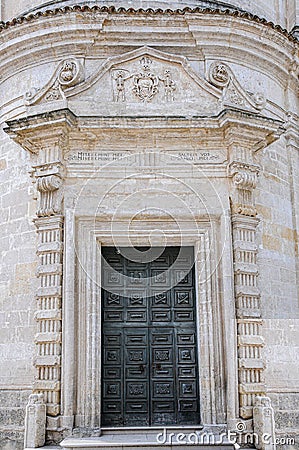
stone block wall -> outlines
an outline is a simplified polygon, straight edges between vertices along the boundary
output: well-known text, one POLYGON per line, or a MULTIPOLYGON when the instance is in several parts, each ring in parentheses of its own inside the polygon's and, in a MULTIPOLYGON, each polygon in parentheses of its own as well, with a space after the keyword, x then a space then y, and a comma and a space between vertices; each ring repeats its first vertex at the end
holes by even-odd
POLYGON ((278 442, 278 449, 294 449, 299 447, 298 429, 299 417, 299 376, 298 367, 299 345, 299 317, 297 267, 298 261, 298 243, 296 213, 299 204, 294 203, 294 196, 298 190, 298 185, 294 187, 292 180, 293 175, 291 169, 290 152, 285 139, 281 138, 279 142, 273 144, 263 152, 263 165, 257 195, 257 205, 260 218, 259 234, 259 283, 261 287, 261 300, 263 323, 263 334, 265 341, 264 353, 265 367, 265 380, 266 388, 272 400, 275 413, 276 430, 278 442), (284 443, 284 439, 291 438, 291 444, 284 443), (296 443, 292 446, 292 438, 296 443))
POLYGON ((284 394, 271 394, 272 403, 275 409, 275 413, 276 433, 278 445, 277 444, 277 449, 280 450, 298 449, 298 436, 297 425, 299 421, 299 399, 298 392, 294 393, 290 393, 284 394))
POLYGON ((31 391, 26 389, 22 390, 4 389, 0 389, 0 446, 1 450, 22 450, 24 447, 24 426, 25 408, 31 391))
POLYGON ((36 262, 35 249, 35 232, 32 221, 34 206, 29 178, 26 152, 9 140, 1 129, 0 134, 0 239, 1 262, 0 271, 0 404, 0 449, 5 450, 17 450, 23 442, 25 408, 34 378, 33 365, 35 324, 33 318, 35 307, 34 291, 36 262))

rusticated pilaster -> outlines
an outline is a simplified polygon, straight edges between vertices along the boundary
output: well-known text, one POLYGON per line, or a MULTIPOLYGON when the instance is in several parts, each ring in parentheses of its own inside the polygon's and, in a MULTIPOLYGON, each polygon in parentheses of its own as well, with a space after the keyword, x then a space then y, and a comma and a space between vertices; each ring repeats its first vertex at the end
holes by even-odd
POLYGON ((53 216, 40 218, 35 220, 38 236, 38 248, 37 253, 39 257, 40 263, 37 270, 37 275, 40 281, 37 293, 37 309, 35 316, 38 326, 38 330, 35 337, 35 341, 37 348, 37 354, 35 359, 36 373, 36 379, 34 385, 34 392, 39 393, 44 393, 45 401, 47 405, 47 414, 54 416, 60 414, 60 383, 61 353, 61 299, 62 279, 63 237, 63 216, 53 216))
POLYGON ((38 239, 37 254, 39 258, 39 264, 37 270, 37 276, 39 280, 39 287, 37 293, 37 310, 35 314, 37 325, 37 333, 35 337, 37 352, 35 360, 36 374, 33 393, 43 393, 48 416, 58 416, 60 412, 61 351, 62 291, 63 255, 63 230, 64 220, 62 214, 62 202, 63 194, 62 189, 63 181, 61 163, 48 163, 34 167, 34 176, 39 197, 38 202, 37 217, 34 221, 37 229, 38 239))
POLYGON ((261 333, 260 293, 258 287, 258 270, 256 262, 257 249, 256 242, 256 229, 258 220, 249 216, 234 215, 232 219, 234 247, 234 262, 235 294, 237 321, 237 332, 239 384, 240 417, 247 419, 251 418, 256 395, 264 395, 263 372, 264 367, 261 353, 263 345, 263 340, 261 333))
POLYGON ((238 368, 239 378, 239 414, 241 418, 246 419, 252 418, 256 395, 264 395, 265 387, 263 381, 263 371, 264 367, 262 355, 263 340, 261 330, 260 292, 258 286, 258 277, 256 231, 259 221, 256 217, 256 211, 254 203, 254 190, 256 186, 258 174, 258 165, 234 161, 230 166, 230 173, 233 185, 232 198, 232 216, 235 296, 237 321, 238 368))

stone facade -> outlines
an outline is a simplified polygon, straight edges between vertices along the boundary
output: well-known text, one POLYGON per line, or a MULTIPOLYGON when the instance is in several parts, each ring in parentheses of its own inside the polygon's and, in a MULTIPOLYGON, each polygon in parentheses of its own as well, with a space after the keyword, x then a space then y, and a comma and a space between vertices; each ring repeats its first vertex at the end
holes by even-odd
POLYGON ((39 1, 1 2, 0 34, 1 88, 0 221, 2 255, 0 277, 0 447, 6 450, 24 448, 24 443, 32 448, 64 440, 64 448, 77 448, 68 438, 99 437, 101 425, 101 329, 100 288, 101 282, 101 245, 191 245, 195 248, 196 295, 201 426, 214 436, 235 431, 241 443, 255 438, 256 449, 299 449, 299 369, 298 365, 299 273, 299 122, 298 99, 299 52, 296 38, 299 19, 299 1, 254 2, 180 1, 131 2, 121 1, 54 1, 44 5, 39 1), (271 443, 261 440, 264 434, 271 435, 271 443))

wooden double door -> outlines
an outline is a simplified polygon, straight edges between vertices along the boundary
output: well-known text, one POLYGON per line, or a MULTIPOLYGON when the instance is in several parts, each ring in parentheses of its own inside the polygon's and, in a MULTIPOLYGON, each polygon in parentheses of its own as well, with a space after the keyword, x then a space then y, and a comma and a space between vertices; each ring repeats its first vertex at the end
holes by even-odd
POLYGON ((102 420, 102 426, 120 427, 124 426, 191 425, 200 423, 198 373, 196 325, 194 259, 193 247, 169 247, 162 249, 155 247, 152 256, 147 248, 137 247, 131 258, 129 248, 102 247, 102 255, 104 260, 102 276, 102 420))

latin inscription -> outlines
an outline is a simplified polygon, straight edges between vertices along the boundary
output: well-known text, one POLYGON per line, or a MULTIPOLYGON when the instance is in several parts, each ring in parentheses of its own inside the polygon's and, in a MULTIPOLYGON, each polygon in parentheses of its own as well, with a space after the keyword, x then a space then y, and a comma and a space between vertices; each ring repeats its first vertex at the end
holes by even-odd
POLYGON ((215 152, 210 152, 206 151, 208 152, 181 152, 176 155, 172 156, 172 160, 182 160, 200 163, 200 162, 205 163, 220 162, 221 156, 215 152))
POLYGON ((126 156, 125 153, 117 152, 92 152, 78 151, 73 153, 67 157, 67 160, 72 163, 93 162, 110 162, 118 160, 126 156))
POLYGON ((224 149, 206 151, 202 150, 192 151, 180 151, 176 150, 167 152, 153 151, 143 151, 135 153, 128 151, 124 152, 104 151, 79 151, 73 152, 66 157, 67 160, 70 165, 102 165, 109 164, 123 160, 123 165, 129 165, 133 164, 139 166, 162 166, 166 164, 180 164, 183 162, 189 162, 195 164, 220 164, 225 162, 226 158, 226 153, 224 149))

